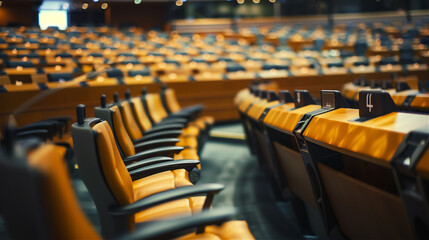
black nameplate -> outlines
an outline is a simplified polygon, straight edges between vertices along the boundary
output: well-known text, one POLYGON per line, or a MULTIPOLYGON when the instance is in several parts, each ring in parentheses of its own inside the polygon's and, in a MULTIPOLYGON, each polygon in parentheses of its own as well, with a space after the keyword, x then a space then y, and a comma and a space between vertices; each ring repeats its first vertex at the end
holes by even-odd
POLYGON ((397 81, 396 84, 396 91, 398 92, 407 90, 411 89, 406 81, 397 81))
POLYGON ((267 99, 268 95, 268 94, 267 90, 261 90, 260 93, 260 98, 263 99, 267 99))
POLYGON ((293 103, 294 101, 294 100, 291 94, 288 90, 279 90, 279 98, 281 103, 293 103))
POLYGON ((397 108, 394 102, 388 92, 384 91, 378 91, 374 90, 370 91, 365 90, 359 92, 359 114, 361 119, 373 118, 397 111, 397 108))
POLYGON ((383 80, 382 83, 382 87, 380 88, 385 89, 390 89, 394 88, 391 80, 383 80))
POLYGON ((269 102, 279 100, 279 98, 275 91, 271 90, 269 91, 268 92, 268 97, 267 99, 269 102))
POLYGON ((340 108, 347 108, 348 106, 344 98, 339 91, 335 90, 322 90, 321 93, 321 104, 322 108, 335 108, 333 109, 340 108))
POLYGON ((420 81, 419 80, 418 85, 419 92, 424 93, 425 93, 429 92, 429 81, 420 81))
POLYGON ((316 104, 316 103, 307 90, 295 90, 294 94, 295 96, 295 107, 298 108, 312 104, 316 104))

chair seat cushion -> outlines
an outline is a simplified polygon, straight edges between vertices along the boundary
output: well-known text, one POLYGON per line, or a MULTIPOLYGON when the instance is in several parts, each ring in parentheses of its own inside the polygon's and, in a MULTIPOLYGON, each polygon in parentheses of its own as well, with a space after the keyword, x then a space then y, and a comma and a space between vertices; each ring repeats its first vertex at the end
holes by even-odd
POLYGON ((175 178, 174 174, 170 171, 160 173, 156 174, 140 179, 133 181, 134 196, 134 200, 136 201, 143 198, 166 190, 175 189, 175 178))
POLYGON ((197 148, 198 146, 198 139, 197 141, 196 137, 190 136, 183 136, 179 137, 179 141, 180 140, 176 145, 176 146, 180 146, 190 148, 197 148))
POLYGON ((200 130, 198 127, 194 126, 189 126, 183 129, 182 130, 182 135, 180 136, 186 136, 186 137, 190 136, 194 136, 195 137, 199 136, 200 130))
POLYGON ((192 216, 192 211, 190 207, 190 203, 188 199, 181 199, 179 200, 173 201, 162 204, 156 206, 140 212, 135 215, 135 222, 141 222, 150 221, 169 218, 174 217, 179 215, 182 216, 192 216))

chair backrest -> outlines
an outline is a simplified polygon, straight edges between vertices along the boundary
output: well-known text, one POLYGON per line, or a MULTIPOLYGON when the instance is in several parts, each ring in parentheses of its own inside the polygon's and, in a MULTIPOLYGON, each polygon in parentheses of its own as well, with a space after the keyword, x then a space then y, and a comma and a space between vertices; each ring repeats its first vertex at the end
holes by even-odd
POLYGON ((94 112, 96 117, 101 119, 107 121, 113 131, 115 139, 117 143, 117 146, 120 150, 121 156, 130 156, 135 154, 135 150, 133 142, 128 133, 126 129, 123 121, 121 115, 121 111, 117 105, 111 105, 108 107, 104 106, 100 107, 96 107, 94 112))
POLYGON ((134 141, 143 137, 141 130, 139 126, 136 121, 131 108, 130 103, 128 100, 124 100, 119 103, 121 115, 122 115, 123 122, 128 133, 132 140, 134 141))
POLYGON ((169 111, 173 113, 178 112, 181 110, 181 107, 177 100, 177 98, 174 90, 170 88, 171 89, 165 89, 164 93, 165 103, 166 101, 166 106, 169 110, 169 111))
POLYGON ((123 205, 133 201, 132 183, 118 150, 110 127, 108 123, 97 118, 87 119, 85 120, 78 115, 78 122, 72 125, 72 129, 73 141, 76 158, 81 176, 95 203, 101 224, 101 229, 103 237, 110 238, 117 236, 134 228, 135 221, 133 215, 129 216, 113 216, 110 212, 112 207, 123 205))
POLYGON ((145 98, 147 103, 149 113, 154 122, 157 123, 161 122, 166 116, 167 118, 167 114, 162 104, 159 94, 155 94, 154 93, 150 94, 146 94, 145 98))
POLYGON ((91 128, 97 133, 97 147, 99 155, 100 162, 104 176, 113 194, 117 200, 120 205, 131 204, 134 200, 132 182, 131 178, 120 155, 114 140, 113 133, 110 127, 106 121, 101 122, 96 124, 91 128))
POLYGON ((122 119, 120 110, 118 106, 114 105, 109 108, 111 110, 114 129, 115 131, 115 135, 118 140, 119 144, 125 155, 126 156, 130 156, 135 154, 135 150, 133 142, 128 133, 125 127, 125 125, 122 119))
POLYGON ((29 154, 27 164, 6 163, 5 161, 0 161, 1 176, 8 182, 2 192, 3 197, 2 204, 9 207, 3 209, 3 213, 9 232, 13 238, 20 239, 102 239, 90 223, 79 206, 73 191, 65 160, 64 161, 65 148, 50 144, 43 144, 29 154), (27 204, 22 203, 27 200, 27 204))
POLYGON ((137 123, 139 124, 140 128, 146 131, 152 128, 152 124, 146 112, 145 112, 143 104, 140 97, 136 97, 131 99, 133 111, 136 117, 137 123))

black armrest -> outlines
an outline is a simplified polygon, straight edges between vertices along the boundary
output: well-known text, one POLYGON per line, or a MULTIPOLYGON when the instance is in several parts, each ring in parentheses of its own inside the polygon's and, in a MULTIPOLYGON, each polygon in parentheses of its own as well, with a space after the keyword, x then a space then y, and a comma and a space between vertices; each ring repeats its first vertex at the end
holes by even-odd
POLYGON ((150 140, 164 138, 176 138, 182 134, 182 130, 166 130, 166 131, 150 133, 150 134, 145 135, 141 138, 136 140, 135 143, 139 143, 150 140))
POLYGON ((72 117, 70 116, 58 116, 56 117, 50 118, 42 120, 39 122, 48 121, 58 121, 63 123, 64 125, 64 132, 67 132, 68 130, 68 124, 72 119, 72 117))
POLYGON ((50 135, 50 138, 51 140, 56 133, 61 127, 61 123, 60 123, 56 121, 45 121, 43 122, 38 122, 30 124, 20 127, 16 130, 17 133, 32 130, 47 130, 50 135))
POLYGON ((178 112, 193 112, 197 113, 201 112, 204 108, 204 105, 202 104, 198 105, 194 105, 187 107, 183 108, 178 112))
POLYGON ((128 171, 148 166, 154 164, 171 161, 175 160, 173 158, 161 156, 162 157, 155 157, 146 159, 132 163, 128 164, 126 167, 128 171))
POLYGON ((219 225, 229 220, 238 213, 233 207, 224 207, 203 211, 200 213, 190 216, 176 218, 150 222, 145 223, 142 227, 137 229, 133 232, 119 237, 118 240, 138 240, 161 239, 174 239, 187 233, 193 232, 198 227, 210 225, 219 225))
POLYGON ((207 195, 213 195, 219 192, 225 188, 222 184, 201 184, 194 186, 186 186, 175 189, 169 190, 146 197, 128 205, 118 207, 110 209, 109 212, 112 216, 131 215, 141 211, 164 203, 169 202, 180 199, 198 196, 207 195))
POLYGON ((177 142, 181 141, 177 138, 162 138, 160 139, 148 140, 134 145, 136 153, 137 152, 139 152, 155 148, 163 147, 168 146, 175 146, 177 142))
POLYGON ((129 173, 133 181, 136 180, 152 175, 163 172, 168 171, 170 171, 180 169, 184 169, 188 171, 188 172, 192 170, 194 168, 200 163, 199 160, 174 160, 176 161, 172 161, 154 164, 141 168, 136 169, 129 171, 129 173))
POLYGON ((27 138, 36 137, 44 141, 45 141, 51 138, 51 136, 48 131, 49 130, 41 129, 38 129, 34 130, 22 131, 16 134, 15 137, 18 139, 23 139, 27 138))
POLYGON ((174 117, 169 115, 168 117, 164 119, 159 123, 156 125, 162 125, 176 123, 181 123, 187 125, 188 121, 189 123, 188 119, 181 118, 177 117, 174 117))
POLYGON ((184 124, 177 123, 173 123, 171 124, 159 125, 155 126, 148 130, 144 132, 144 134, 148 134, 161 131, 168 130, 180 130, 186 127, 185 126, 184 124))
POLYGON ((163 147, 147 150, 125 158, 123 162, 128 163, 145 159, 158 156, 165 156, 173 158, 174 154, 178 154, 179 153, 184 149, 183 147, 175 146, 171 146, 167 147, 163 147))

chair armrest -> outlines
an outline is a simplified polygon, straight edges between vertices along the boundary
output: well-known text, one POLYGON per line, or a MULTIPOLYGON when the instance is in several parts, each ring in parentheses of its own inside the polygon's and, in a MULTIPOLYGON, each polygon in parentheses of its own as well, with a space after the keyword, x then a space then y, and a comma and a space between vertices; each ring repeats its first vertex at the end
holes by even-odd
POLYGON ((45 141, 51 138, 51 136, 48 131, 49 130, 41 129, 37 129, 33 130, 21 131, 14 136, 18 139, 23 139, 27 138, 36 137, 44 141, 45 141))
POLYGON ((182 108, 179 112, 193 112, 198 113, 205 109, 203 108, 206 107, 202 104, 198 105, 194 105, 187 107, 182 108))
POLYGON ((198 227, 210 225, 219 225, 229 220, 238 213, 233 207, 224 207, 203 211, 202 212, 191 216, 181 217, 150 222, 145 223, 142 227, 137 229, 133 232, 121 236, 116 240, 138 240, 161 239, 174 239, 187 233, 193 232, 198 227))
POLYGON ((42 120, 39 122, 48 121, 58 121, 63 123, 64 125, 64 132, 67 132, 68 130, 68 124, 71 120, 72 122, 72 117, 70 116, 59 116, 55 117, 42 120))
POLYGON ((149 158, 159 156, 165 156, 173 158, 174 154, 178 154, 179 153, 185 148, 182 147, 174 146, 171 146, 167 147, 163 147, 147 150, 125 158, 124 161, 126 164, 131 162, 138 161, 149 158))
POLYGON ((186 127, 185 126, 184 124, 177 123, 171 123, 173 124, 159 125, 155 126, 150 129, 149 130, 144 132, 144 134, 148 134, 161 131, 168 130, 180 130, 186 127))
POLYGON ((39 122, 33 123, 20 127, 16 130, 17 133, 21 132, 25 132, 31 130, 47 130, 50 136, 51 141, 53 137, 60 128, 61 130, 61 123, 60 123, 56 121, 45 121, 43 122, 39 122))
POLYGON ((180 118, 181 117, 176 117, 169 115, 168 117, 164 119, 159 123, 156 125, 162 125, 166 124, 179 123, 187 125, 187 124, 189 121, 188 119, 180 118))
POLYGON ((150 134, 145 135, 141 138, 136 140, 135 143, 139 143, 150 140, 162 138, 176 138, 183 133, 182 130, 166 130, 166 131, 150 133, 150 134))
POLYGON ((131 204, 110 209, 109 213, 114 216, 118 216, 131 215, 146 209, 165 203, 173 201, 180 199, 198 196, 207 195, 213 195, 219 192, 225 188, 222 184, 201 184, 194 186, 186 186, 158 193, 139 200, 131 204))
POLYGON ((180 169, 185 169, 189 172, 190 171, 197 166, 200 162, 197 160, 174 160, 176 161, 171 161, 160 163, 154 164, 141 168, 136 169, 129 171, 129 173, 133 181, 136 180, 155 174, 167 171, 170 171, 180 169))
POLYGON ((180 140, 177 138, 163 138, 159 139, 149 140, 134 145, 136 153, 137 152, 139 152, 155 148, 163 147, 168 146, 175 146, 180 140))
POLYGON ((126 167, 128 171, 129 171, 144 167, 154 164, 171 161, 175 160, 174 159, 169 157, 165 157, 161 156, 163 157, 155 157, 146 159, 129 164, 126 167))

